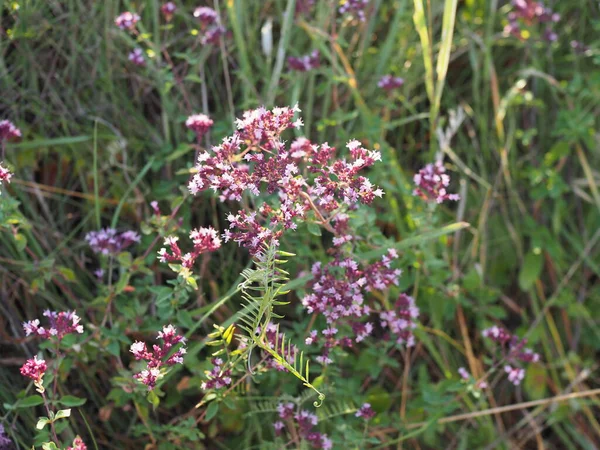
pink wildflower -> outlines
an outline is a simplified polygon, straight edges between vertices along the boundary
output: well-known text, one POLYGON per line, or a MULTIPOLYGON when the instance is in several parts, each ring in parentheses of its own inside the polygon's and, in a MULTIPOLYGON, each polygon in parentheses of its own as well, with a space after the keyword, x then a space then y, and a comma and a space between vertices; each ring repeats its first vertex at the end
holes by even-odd
POLYGON ((42 359, 38 360, 37 355, 32 359, 27 360, 25 364, 20 368, 20 374, 35 381, 36 383, 41 384, 44 375, 47 369, 46 362, 42 359))
POLYGON ((209 371, 205 371, 206 378, 208 379, 201 384, 201 389, 205 390, 218 389, 231 385, 232 381, 230 369, 225 369, 223 360, 220 358, 213 358, 212 360, 213 368, 209 371))
POLYGON ((9 183, 11 178, 14 174, 7 168, 5 168, 0 162, 0 183, 6 182, 9 183))
POLYGON ((173 2, 169 1, 161 6, 161 12, 165 18, 167 22, 171 21, 172 18, 177 8, 175 4, 173 2))
POLYGON ((416 174, 414 176, 414 182, 416 187, 412 194, 418 196, 427 201, 434 201, 439 204, 443 203, 446 200, 456 201, 460 199, 459 195, 455 194, 448 194, 446 189, 450 183, 450 177, 445 173, 446 170, 440 160, 434 164, 428 164, 416 174))
POLYGON ((366 18, 365 13, 365 9, 368 4, 368 0, 344 0, 343 4, 339 8, 339 13, 348 15, 356 18, 362 22, 364 22, 366 18))
POLYGON ((124 12, 115 18, 115 25, 121 29, 130 31, 134 30, 137 23, 140 19, 140 17, 138 14, 129 12, 124 12))
POLYGON ((514 368, 509 365, 505 365, 504 369, 505 371, 508 375, 508 380, 515 385, 519 385, 520 383, 523 379, 525 375, 525 370, 521 368, 516 367, 514 368))
POLYGON ((404 79, 400 77, 395 77, 391 75, 384 75, 378 83, 378 87, 379 87, 387 91, 391 91, 404 85, 404 79))
POLYGON ((80 436, 77 436, 73 441, 72 446, 68 447, 67 450, 87 450, 87 447, 80 436))
POLYGON ((198 140, 208 132, 213 125, 214 121, 204 114, 196 114, 188 117, 185 124, 188 129, 192 130, 196 133, 198 140))
POLYGON ((140 235, 133 231, 127 231, 119 233, 114 228, 106 228, 98 231, 93 231, 86 234, 85 239, 95 253, 100 253, 106 255, 116 255, 133 244, 140 242, 140 235))
POLYGON ((414 299, 406 294, 401 293, 395 305, 395 310, 389 311, 385 311, 380 314, 381 324, 384 328, 388 328, 391 333, 397 337, 396 343, 401 345, 404 344, 408 347, 415 346, 415 338, 412 330, 416 327, 416 320, 419 316, 419 310, 416 306, 414 299))
POLYGON ((369 403, 364 403, 355 414, 355 416, 360 418, 361 417, 365 420, 369 420, 373 418, 376 414, 369 403))
POLYGON ((20 130, 11 122, 7 120, 2 120, 0 123, 0 141, 7 140, 15 140, 19 139, 22 135, 20 130))
POLYGON ((158 253, 160 262, 176 262, 187 268, 191 268, 199 255, 219 249, 221 245, 221 241, 216 230, 211 227, 205 228, 195 229, 191 231, 190 236, 194 246, 191 252, 183 254, 178 244, 178 238, 173 236, 167 237, 164 242, 164 246, 169 246, 171 253, 168 252, 166 248, 161 248, 158 253))
POLYGON ((288 64, 291 70, 302 72, 306 72, 314 69, 320 67, 320 54, 318 50, 313 50, 310 54, 299 57, 288 57, 288 64))
POLYGON ((162 376, 160 369, 165 366, 171 366, 178 363, 183 364, 183 357, 186 353, 185 343, 186 339, 177 333, 176 329, 171 325, 166 325, 158 334, 158 339, 163 341, 161 345, 152 345, 152 351, 149 351, 145 343, 138 341, 134 342, 130 347, 130 351, 134 356, 136 360, 143 360, 147 361, 147 368, 133 376, 144 384, 148 386, 148 390, 152 390, 156 385, 157 380, 162 376), (172 349, 176 344, 182 344, 176 351, 169 356, 172 349))
POLYGON ((40 320, 37 319, 23 323, 23 327, 27 336, 32 335, 41 337, 45 339, 52 339, 54 337, 60 341, 68 334, 78 333, 81 334, 84 330, 83 325, 80 324, 80 318, 75 311, 57 312, 46 310, 43 315, 48 318, 49 323, 48 328, 40 327, 40 320))
POLYGON ((129 53, 128 58, 129 61, 138 66, 144 66, 146 62, 145 61, 144 53, 142 49, 140 48, 136 48, 131 52, 129 53))

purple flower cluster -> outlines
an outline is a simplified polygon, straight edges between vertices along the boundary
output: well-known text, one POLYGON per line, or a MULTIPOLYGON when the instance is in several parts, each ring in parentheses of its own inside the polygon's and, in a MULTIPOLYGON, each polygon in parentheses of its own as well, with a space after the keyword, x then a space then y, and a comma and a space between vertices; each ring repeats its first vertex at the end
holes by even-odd
MULTIPOLYGON (((302 303, 309 314, 318 313, 325 317, 328 327, 321 332, 324 340, 322 344, 323 354, 315 359, 325 365, 332 363, 329 354, 331 349, 338 346, 345 347, 352 346, 353 342, 361 342, 372 333, 373 323, 364 320, 371 314, 371 308, 365 304, 365 293, 374 290, 382 290, 392 285, 397 285, 401 271, 391 267, 392 262, 398 255, 392 249, 381 260, 361 268, 357 262, 349 258, 345 259, 337 258, 325 266, 318 262, 313 265, 312 270, 313 278, 307 286, 311 292, 302 299, 302 303), (339 332, 346 325, 346 333, 339 332), (350 334, 348 336, 339 337, 343 334, 350 334)), ((320 341, 317 330, 312 330, 305 343, 312 346, 320 341)))
POLYGON ((288 65, 291 70, 302 72, 306 72, 314 69, 320 67, 320 52, 317 50, 313 50, 310 54, 298 57, 288 57, 288 65))
POLYGON ((378 87, 383 89, 389 91, 396 89, 404 85, 404 79, 400 77, 395 77, 391 75, 385 75, 381 77, 378 83, 378 87))
POLYGON ((194 246, 192 251, 187 253, 183 254, 177 242, 179 238, 172 236, 167 237, 164 242, 164 246, 169 246, 171 253, 169 254, 166 248, 162 248, 158 251, 159 259, 162 263, 169 262, 171 263, 176 262, 187 268, 191 268, 196 260, 201 254, 217 250, 221 245, 221 241, 216 230, 211 227, 195 229, 190 232, 190 238, 194 246))
POLYGON ((13 123, 7 120, 2 120, 0 123, 0 141, 17 140, 22 136, 20 129, 16 127, 13 123))
POLYGON ((13 444, 6 434, 5 430, 4 425, 0 424, 0 450, 9 450, 13 448, 13 444))
POLYGON ((128 60, 132 62, 135 65, 140 66, 144 66, 146 63, 143 50, 140 48, 135 48, 134 50, 130 52, 128 56, 128 60))
POLYGON ((23 328, 27 336, 32 335, 38 336, 48 340, 54 337, 60 341, 68 334, 77 333, 81 334, 84 330, 83 325, 80 324, 80 318, 75 311, 58 312, 47 310, 42 315, 48 318, 49 323, 47 327, 41 327, 39 318, 23 323, 23 328))
POLYGON ((167 22, 171 21, 172 18, 177 8, 175 4, 173 2, 169 1, 161 6, 160 10, 164 17, 167 22))
POLYGON ((505 26, 504 33, 508 35, 512 35, 522 40, 526 39, 522 30, 522 26, 530 27, 535 24, 547 24, 542 37, 548 42, 552 42, 556 41, 558 36, 556 32, 552 29, 551 24, 560 21, 560 14, 553 12, 551 8, 545 7, 541 1, 531 0, 512 0, 513 11, 508 14, 508 24, 505 26))
POLYGON ((309 14, 314 6, 315 4, 315 0, 297 0, 296 3, 295 8, 295 12, 297 15, 300 14, 309 14))
MULTIPOLYGON (((464 367, 459 367, 458 372, 464 382, 468 381, 472 378, 470 374, 464 367)), ((483 381, 478 381, 480 382, 476 383, 476 387, 479 389, 484 389, 488 387, 488 386, 487 382, 483 381)))
POLYGON ((411 347, 415 345, 414 335, 412 330, 416 327, 416 320, 419 316, 419 310, 416 306, 414 299, 406 294, 402 293, 399 297, 395 304, 395 309, 391 311, 385 311, 380 314, 381 323, 382 327, 387 328, 396 338, 397 344, 404 345, 411 347))
POLYGON ((114 228, 107 228, 97 231, 93 231, 86 234, 85 239, 93 252, 108 255, 115 255, 132 245, 132 244, 140 242, 140 235, 133 231, 127 231, 119 233, 114 228))
POLYGON ((206 371, 205 374, 208 380, 201 383, 201 389, 204 390, 219 389, 231 385, 232 381, 230 369, 225 369, 223 360, 220 358, 214 358, 211 360, 213 367, 210 371, 206 371))
POLYGON ((428 164, 422 169, 414 175, 413 179, 416 186, 412 194, 418 196, 427 201, 434 201, 439 204, 447 200, 456 201, 460 199, 459 194, 449 194, 446 189, 450 183, 450 177, 446 174, 446 170, 441 161, 439 161, 434 164, 428 164))
POLYGON ((41 359, 37 360, 37 355, 32 359, 27 360, 25 364, 20 368, 20 373, 24 376, 33 380, 38 384, 41 384, 44 375, 47 369, 47 365, 45 360, 41 359))
POLYGON ((343 4, 339 8, 339 13, 345 15, 351 16, 356 18, 361 21, 364 22, 366 18, 365 11, 368 4, 368 0, 345 0, 343 4))
POLYGON ((517 336, 512 334, 505 329, 497 326, 493 326, 482 331, 482 335, 487 338, 500 345, 503 357, 509 364, 504 365, 504 369, 508 376, 508 380, 515 385, 519 385, 525 375, 525 369, 516 365, 519 364, 537 362, 540 360, 539 354, 528 348, 524 348, 527 343, 525 339, 520 340, 517 336))
POLYGON ((183 357, 186 353, 185 342, 185 337, 178 335, 176 329, 171 325, 163 327, 162 331, 158 333, 158 339, 163 341, 160 346, 155 344, 152 347, 152 351, 149 351, 145 343, 140 341, 134 342, 130 347, 130 351, 134 356, 136 360, 143 360, 147 361, 147 365, 146 369, 134 375, 134 378, 138 379, 144 384, 148 386, 148 390, 152 390, 156 385, 157 380, 161 377, 161 367, 166 366, 171 366, 178 363, 183 364, 183 357), (169 356, 170 351, 176 344, 183 344, 174 353, 169 356))
POLYGON ((193 15, 200 23, 203 34, 201 39, 202 45, 213 44, 217 44, 222 36, 226 33, 226 29, 221 24, 220 18, 215 10, 209 7, 199 7, 194 10, 193 15))
POLYGON ((371 420, 376 414, 374 410, 372 408, 370 403, 364 403, 355 414, 356 417, 362 418, 367 421, 371 420))
POLYGON ((375 198, 383 196, 383 192, 358 173, 381 159, 379 152, 367 150, 357 140, 347 143, 351 160, 334 159, 335 149, 326 144, 320 146, 311 144, 306 138, 299 138, 287 148, 281 136, 285 130, 302 127, 302 120, 293 118, 300 109, 296 108, 283 107, 270 110, 263 108, 245 112, 242 118, 237 120, 237 131, 231 136, 224 138, 221 144, 199 154, 195 174, 188 186, 193 195, 208 188, 220 193, 220 201, 232 200, 241 201, 244 191, 254 196, 264 192, 277 195, 277 202, 273 204, 264 204, 255 212, 241 211, 228 217, 230 225, 223 235, 225 242, 232 240, 249 249, 254 256, 269 244, 276 244, 284 229, 296 229, 295 219, 305 219, 308 211, 313 210, 319 219, 323 219, 322 213, 330 213, 345 208, 356 208, 359 203, 370 204, 375 198))
POLYGON ((195 114, 187 117, 185 124, 187 128, 195 132, 197 137, 198 141, 208 132, 213 125, 214 121, 204 114, 195 114))
POLYGON ((273 423, 276 435, 281 435, 285 425, 283 421, 286 421, 290 427, 293 427, 296 433, 310 444, 312 448, 327 450, 332 449, 333 444, 326 434, 314 431, 314 427, 318 424, 318 419, 316 415, 305 410, 294 413, 295 405, 290 402, 286 403, 280 403, 277 408, 279 420, 273 423))
POLYGON ((136 25, 140 18, 138 14, 130 12, 124 12, 115 18, 115 25, 121 29, 131 31, 135 30, 136 25))

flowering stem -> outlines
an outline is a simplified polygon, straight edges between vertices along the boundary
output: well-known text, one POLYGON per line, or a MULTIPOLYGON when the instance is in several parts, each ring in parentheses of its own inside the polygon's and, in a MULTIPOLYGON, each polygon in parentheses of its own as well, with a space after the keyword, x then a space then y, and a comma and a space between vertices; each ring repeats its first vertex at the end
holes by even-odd
MULTIPOLYGON (((44 391, 43 391, 39 393, 41 393, 44 403, 45 408, 48 416, 48 419, 52 419, 47 397, 46 396, 44 391)), ((54 441, 58 445, 59 443, 54 424, 54 420, 49 420, 52 433, 54 441)))
POLYGON ((311 208, 315 213, 321 222, 320 222, 322 226, 329 231, 334 234, 336 234, 334 229, 333 228, 329 223, 322 215, 308 194, 304 192, 303 191, 300 195, 308 202, 311 208))

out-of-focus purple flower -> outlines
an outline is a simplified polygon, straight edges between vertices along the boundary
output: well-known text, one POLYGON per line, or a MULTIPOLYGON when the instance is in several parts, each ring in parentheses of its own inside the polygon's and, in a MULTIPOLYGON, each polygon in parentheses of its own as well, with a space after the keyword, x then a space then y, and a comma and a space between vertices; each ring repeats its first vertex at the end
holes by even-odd
POLYGON ((275 429, 275 433, 278 437, 280 435, 282 431, 285 426, 283 422, 281 421, 277 421, 273 423, 274 431, 275 429))
POLYGON ((295 8, 295 12, 297 15, 300 14, 309 14, 314 6, 315 4, 315 0, 297 0, 296 3, 295 8))
POLYGON ((590 52, 590 48, 587 46, 582 42, 574 40, 573 39, 570 43, 571 48, 578 54, 586 54, 590 52))
POLYGON ((502 353, 502 357, 507 361, 516 367, 507 364, 504 371, 508 374, 508 378, 511 383, 518 385, 525 375, 525 369, 515 366, 524 363, 529 363, 538 362, 540 359, 539 355, 529 348, 525 348, 527 341, 524 339, 520 339, 506 330, 497 326, 493 326, 482 331, 483 336, 490 339, 500 345, 502 353))
POLYGON ((276 408, 278 413, 279 418, 286 420, 292 418, 294 415, 294 411, 295 407, 294 403, 290 402, 286 402, 288 403, 279 403, 276 408))
POLYGON ((146 63, 144 53, 142 49, 140 48, 136 48, 131 52, 129 53, 128 58, 129 61, 138 66, 144 66, 146 63))
POLYGON ((303 72, 309 71, 319 67, 320 65, 320 52, 317 50, 313 50, 310 54, 299 57, 288 57, 288 64, 291 70, 303 72))
POLYGON ((226 28, 220 25, 215 25, 206 29, 206 30, 201 40, 202 44, 205 45, 211 44, 213 45, 218 44, 221 37, 225 35, 227 31, 226 28))
POLYGON ((160 214, 160 210, 159 205, 157 201, 153 201, 149 203, 155 215, 159 216, 160 214))
POLYGON ((402 293, 396 302, 394 310, 389 311, 385 311, 380 314, 381 323, 382 327, 387 328, 396 338, 398 344, 404 344, 408 347, 415 346, 415 340, 413 330, 416 326, 416 320, 419 316, 419 310, 416 306, 414 298, 406 294, 402 293))
POLYGON ((20 373, 24 376, 33 380, 40 385, 44 375, 47 369, 47 365, 45 360, 41 359, 37 360, 37 355, 32 359, 27 360, 25 364, 20 368, 20 373))
POLYGON ((203 7, 199 7, 194 10, 193 15, 196 18, 200 21, 200 23, 206 26, 214 24, 219 22, 219 18, 217 12, 213 9, 209 7, 203 7))
POLYGON ((85 239, 93 252, 108 255, 115 255, 132 245, 134 243, 140 242, 140 235, 133 231, 126 231, 119 234, 114 228, 106 228, 98 231, 93 231, 86 234, 85 239))
POLYGON ((138 14, 127 11, 122 13, 115 18, 115 25, 121 29, 126 30, 133 31, 137 23, 140 19, 140 17, 138 14))
POLYGON ((221 241, 216 230, 210 226, 206 228, 195 229, 190 232, 190 237, 194 246, 191 252, 183 254, 177 242, 179 238, 172 236, 167 237, 164 242, 164 246, 169 246, 171 253, 168 252, 166 248, 161 248, 158 253, 160 262, 176 262, 187 268, 191 268, 200 254, 216 251, 221 245, 221 241))
POLYGON ((547 24, 547 25, 541 37, 548 42, 552 42, 556 41, 558 37, 557 33, 552 30, 551 24, 560 21, 560 14, 553 12, 552 9, 545 7, 541 1, 531 0, 512 0, 513 11, 508 14, 508 23, 503 30, 506 35, 512 35, 521 40, 525 40, 522 27, 531 27, 537 24, 547 24))
POLYGON ((77 436, 73 441, 72 446, 69 447, 65 450, 87 450, 87 446, 86 445, 80 436, 77 436))
POLYGON ((463 367, 460 367, 458 370, 459 375, 460 375, 463 380, 468 380, 470 379, 470 375, 468 371, 463 367))
POLYGON ((515 385, 519 385, 520 383, 523 379, 525 375, 525 370, 521 368, 516 367, 512 367, 509 365, 505 365, 504 368, 505 371, 508 375, 508 380, 515 385))
POLYGON ((47 310, 42 315, 48 318, 49 323, 47 327, 41 327, 39 318, 23 323, 23 328, 27 336, 32 335, 41 337, 45 339, 57 338, 59 341, 63 339, 65 335, 75 333, 83 333, 84 329, 80 322, 81 318, 77 315, 75 311, 58 312, 47 310))
POLYGON ((136 360, 143 360, 147 361, 147 365, 146 369, 134 375, 134 378, 139 380, 148 387, 148 390, 152 390, 156 385, 157 380, 162 376, 161 368, 165 366, 171 366, 175 364, 183 364, 183 358, 186 353, 185 343, 186 339, 177 333, 176 329, 171 325, 166 325, 158 334, 157 338, 163 341, 161 345, 152 345, 152 351, 149 351, 145 343, 138 341, 134 342, 130 347, 130 351, 134 356, 136 360), (182 344, 173 354, 169 355, 173 347, 178 344, 182 344))
POLYGON ((439 204, 447 200, 456 201, 460 199, 459 194, 449 194, 446 189, 450 183, 450 177, 445 173, 446 170, 440 160, 434 164, 428 164, 422 169, 414 175, 413 179, 416 187, 412 194, 418 196, 427 201, 434 201, 439 204))
POLYGON ((391 75, 385 75, 381 77, 378 83, 378 87, 383 89, 389 91, 396 89, 404 85, 404 79, 400 77, 395 77, 391 75))
POLYGON ((98 268, 93 272, 96 277, 100 280, 103 279, 105 271, 101 268, 98 268))
POLYGON ((13 123, 7 120, 2 120, 0 123, 0 141, 7 140, 15 140, 19 139, 22 135, 20 129, 16 127, 13 123))
POLYGON ((196 133, 198 140, 208 132, 214 123, 212 119, 208 116, 204 114, 195 114, 187 117, 185 124, 188 129, 192 130, 196 133))
POLYGON ((10 450, 14 448, 13 446, 13 442, 11 440, 6 434, 5 430, 4 425, 0 424, 0 450, 10 450))
POLYGON ((224 361, 220 358, 213 358, 212 360, 213 368, 209 371, 205 371, 206 381, 202 382, 201 387, 202 390, 220 389, 227 386, 231 385, 232 381, 231 374, 231 370, 224 367, 224 361))
POLYGON ((165 18, 167 22, 171 21, 172 18, 177 8, 174 2, 168 1, 170 2, 164 3, 161 7, 161 12, 165 18))
POLYGON ((345 15, 354 17, 363 22, 365 21, 366 17, 365 13, 365 9, 368 4, 368 0, 343 0, 342 4, 339 8, 339 13, 345 15))
POLYGON ((367 421, 373 418, 376 414, 369 403, 364 403, 355 414, 356 417, 362 418, 367 421))

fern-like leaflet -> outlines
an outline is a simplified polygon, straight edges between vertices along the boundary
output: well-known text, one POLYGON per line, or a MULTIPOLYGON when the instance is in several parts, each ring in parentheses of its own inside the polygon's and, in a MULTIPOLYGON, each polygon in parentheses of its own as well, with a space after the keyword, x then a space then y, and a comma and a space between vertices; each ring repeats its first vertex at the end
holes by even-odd
POLYGON ((244 280, 240 285, 244 308, 240 328, 246 331, 249 337, 249 345, 248 362, 249 368, 252 351, 256 347, 267 353, 279 364, 299 379, 307 387, 313 390, 318 395, 318 401, 313 402, 315 407, 320 407, 326 396, 310 383, 309 370, 309 360, 304 358, 304 353, 298 350, 284 334, 280 334, 278 325, 276 326, 275 343, 269 342, 266 335, 268 326, 273 318, 280 319, 284 317, 273 311, 274 307, 288 304, 288 302, 278 300, 279 297, 288 293, 284 288, 290 274, 278 266, 288 261, 278 258, 294 256, 293 254, 281 251, 274 246, 269 246, 260 254, 255 257, 255 267, 246 269, 242 273, 244 280), (292 362, 288 362, 288 356, 292 362))

